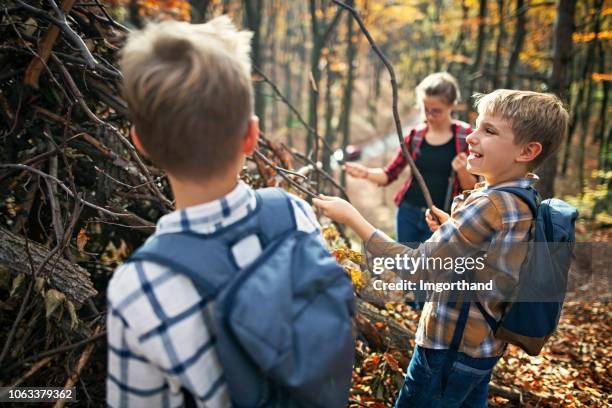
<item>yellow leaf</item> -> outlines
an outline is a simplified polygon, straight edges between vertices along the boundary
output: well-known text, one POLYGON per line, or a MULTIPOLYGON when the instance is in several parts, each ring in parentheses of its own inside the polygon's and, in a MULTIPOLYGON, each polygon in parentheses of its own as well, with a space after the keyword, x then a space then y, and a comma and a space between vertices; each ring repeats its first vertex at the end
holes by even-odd
POLYGON ((25 278, 25 274, 23 273, 18 274, 13 280, 12 286, 10 291, 9 296, 13 296, 13 295, 21 285, 23 282, 25 278))
POLYGON ((45 302, 46 318, 49 318, 55 311, 60 306, 66 301, 65 295, 57 290, 53 289, 49 289, 45 295, 45 302))

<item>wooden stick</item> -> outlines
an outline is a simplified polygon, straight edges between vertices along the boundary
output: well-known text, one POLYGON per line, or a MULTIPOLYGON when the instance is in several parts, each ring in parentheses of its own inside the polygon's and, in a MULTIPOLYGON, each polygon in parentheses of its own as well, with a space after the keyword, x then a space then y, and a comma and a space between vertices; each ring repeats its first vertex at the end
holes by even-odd
MULTIPOLYGON (((75 369, 71 376, 67 380, 64 386, 64 389, 68 389, 74 386, 78 380, 80 376, 81 372, 87 363, 92 353, 95 346, 95 342, 91 342, 91 343, 87 345, 81 354, 75 369)), ((66 399, 60 399, 55 403, 54 408, 63 408, 66 403, 66 399)), ((101 331, 101 327, 100 325, 95 328, 94 335, 98 335, 101 331)))
POLYGON ((396 77, 393 66, 391 64, 376 44, 358 13, 355 9, 340 1, 336 0, 331 0, 337 5, 349 11, 358 23, 362 31, 368 40, 372 48, 382 61, 390 74, 391 80, 393 102, 392 104, 394 120, 398 137, 402 152, 404 158, 409 165, 412 171, 412 175, 416 180, 423 193, 427 205, 431 210, 433 203, 430 192, 425 182, 423 177, 414 162, 408 151, 404 140, 400 118, 397 106, 398 98, 398 89, 396 77))
MULTIPOLYGON (((34 57, 26 70, 24 84, 34 89, 39 89, 39 78, 51 54, 52 49, 58 37, 60 30, 59 26, 55 25, 51 25, 48 30, 39 46, 37 56, 34 57)), ((77 0, 63 0, 60 6, 63 13, 68 13, 71 9, 76 1, 77 0)))

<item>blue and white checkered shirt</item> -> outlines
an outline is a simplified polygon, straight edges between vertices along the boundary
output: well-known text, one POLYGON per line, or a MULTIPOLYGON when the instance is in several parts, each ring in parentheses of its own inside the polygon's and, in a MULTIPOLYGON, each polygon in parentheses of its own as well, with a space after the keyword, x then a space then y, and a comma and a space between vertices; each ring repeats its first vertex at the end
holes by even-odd
MULTIPOLYGON (((136 261, 119 267, 115 272, 108 287, 108 316, 107 320, 108 344, 107 405, 114 407, 174 407, 184 405, 182 387, 195 396, 197 405, 203 407, 224 407, 230 405, 230 399, 214 344, 205 322, 207 304, 203 301, 190 279, 172 270, 154 263, 136 261)), ((164 216, 158 221, 155 234, 188 231, 199 233, 212 233, 245 217, 253 211, 257 205, 254 190, 240 181, 233 191, 218 200, 176 211, 164 216)), ((308 232, 320 231, 320 226, 311 207, 298 197, 290 196, 298 229, 308 232)), ((241 248, 232 248, 241 255, 236 259, 240 267, 244 267, 253 261, 262 250, 256 237, 240 241, 241 248)))

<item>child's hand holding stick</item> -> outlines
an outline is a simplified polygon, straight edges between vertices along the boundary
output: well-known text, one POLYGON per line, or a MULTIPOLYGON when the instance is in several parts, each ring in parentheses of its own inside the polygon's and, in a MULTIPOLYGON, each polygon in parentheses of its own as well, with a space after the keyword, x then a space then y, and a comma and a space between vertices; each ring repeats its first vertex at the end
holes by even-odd
POLYGON ((427 209, 425 214, 426 216, 426 222, 431 231, 434 232, 439 229, 440 225, 447 221, 450 217, 449 214, 441 210, 434 205, 431 210, 427 209), (433 216, 431 215, 433 211, 433 216))

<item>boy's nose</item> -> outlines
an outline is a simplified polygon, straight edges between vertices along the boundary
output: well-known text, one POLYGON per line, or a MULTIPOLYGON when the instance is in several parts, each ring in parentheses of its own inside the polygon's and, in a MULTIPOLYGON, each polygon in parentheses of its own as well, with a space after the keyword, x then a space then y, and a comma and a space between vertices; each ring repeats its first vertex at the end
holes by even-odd
POLYGON ((476 131, 471 132, 466 138, 466 142, 471 145, 476 144, 477 142, 476 131))

